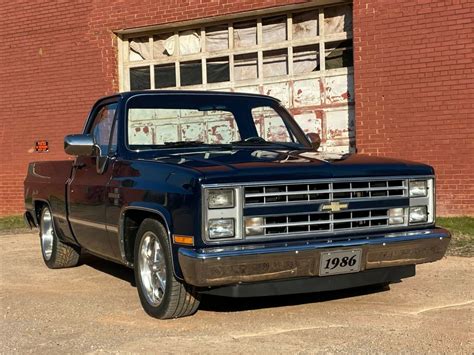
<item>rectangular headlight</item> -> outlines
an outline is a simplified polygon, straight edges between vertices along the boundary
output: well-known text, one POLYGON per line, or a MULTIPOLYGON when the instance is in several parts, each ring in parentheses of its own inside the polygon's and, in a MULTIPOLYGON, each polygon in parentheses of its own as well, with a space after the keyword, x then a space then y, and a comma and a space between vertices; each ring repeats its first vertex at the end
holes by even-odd
POLYGON ((234 237, 235 233, 234 220, 233 218, 227 218, 223 219, 210 219, 208 223, 209 239, 229 238, 234 237))
POLYGON ((413 180, 409 182, 409 196, 412 197, 426 197, 427 195, 427 181, 425 180, 413 180))
POLYGON ((388 213, 389 221, 389 225, 393 225, 404 224, 405 219, 404 216, 404 208, 391 208, 393 209, 389 209, 388 213))
POLYGON ((263 235, 264 233, 264 229, 263 227, 264 223, 264 219, 261 217, 247 217, 245 220, 245 235, 250 236, 259 235, 263 235))
POLYGON ((429 221, 428 220, 427 206, 417 206, 415 207, 410 207, 409 214, 409 222, 414 224, 417 223, 421 223, 429 221))
POLYGON ((234 189, 209 189, 208 192, 208 209, 233 208, 234 206, 234 189))

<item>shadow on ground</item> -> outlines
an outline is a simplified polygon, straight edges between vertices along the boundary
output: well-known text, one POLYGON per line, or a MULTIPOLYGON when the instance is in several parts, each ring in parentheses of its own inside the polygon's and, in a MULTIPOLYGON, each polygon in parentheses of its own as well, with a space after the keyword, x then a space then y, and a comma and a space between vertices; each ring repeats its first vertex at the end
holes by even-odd
MULTIPOLYGON (((391 287, 382 285, 369 286, 343 290, 314 293, 279 296, 274 296, 247 298, 236 298, 208 295, 202 295, 201 304, 198 309, 213 312, 238 312, 259 309, 283 307, 335 300, 354 297, 388 291, 391 287)), ((127 267, 99 258, 85 252, 81 257, 81 265, 86 265, 96 270, 128 282, 131 287, 136 287, 133 270, 127 267)))

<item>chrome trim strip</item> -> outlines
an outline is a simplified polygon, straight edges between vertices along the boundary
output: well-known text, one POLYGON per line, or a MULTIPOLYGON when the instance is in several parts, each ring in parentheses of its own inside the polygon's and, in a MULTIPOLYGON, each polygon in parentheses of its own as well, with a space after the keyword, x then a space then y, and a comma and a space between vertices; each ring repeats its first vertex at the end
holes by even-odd
POLYGON ((69 217, 69 221, 72 223, 76 223, 77 224, 82 225, 93 228, 103 230, 107 230, 106 225, 105 223, 99 223, 72 217, 69 217))
POLYGON ((110 232, 118 233, 119 231, 119 226, 117 225, 106 225, 107 230, 110 232))
POLYGON ((116 225, 111 225, 103 223, 99 223, 77 218, 69 217, 69 221, 72 223, 75 223, 89 227, 106 231, 113 232, 118 232, 118 226, 116 225))

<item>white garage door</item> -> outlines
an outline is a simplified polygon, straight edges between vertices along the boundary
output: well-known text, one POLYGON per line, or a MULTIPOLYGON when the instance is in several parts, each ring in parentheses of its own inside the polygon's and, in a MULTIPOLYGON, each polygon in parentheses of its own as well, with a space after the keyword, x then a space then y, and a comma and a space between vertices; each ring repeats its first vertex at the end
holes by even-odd
MULTIPOLYGON (((122 35, 119 44, 121 90, 168 89, 198 89, 258 93, 277 97, 289 109, 306 132, 317 132, 322 136, 324 151, 347 152, 351 150, 354 142, 352 20, 352 5, 346 4, 323 7, 310 8, 237 19, 184 27, 169 28, 156 31, 122 35)), ((134 123, 138 140, 153 142, 155 132, 152 121, 138 119, 134 123)), ((187 121, 187 127, 192 127, 192 122, 187 121)))

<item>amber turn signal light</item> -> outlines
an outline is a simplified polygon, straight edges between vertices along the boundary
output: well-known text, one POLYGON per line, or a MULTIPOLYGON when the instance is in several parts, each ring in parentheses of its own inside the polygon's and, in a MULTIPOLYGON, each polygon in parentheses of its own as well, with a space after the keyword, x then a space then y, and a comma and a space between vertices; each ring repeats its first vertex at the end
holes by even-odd
POLYGON ((178 235, 174 234, 173 236, 173 240, 175 244, 180 244, 193 246, 194 244, 194 237, 192 236, 182 235, 178 235))

